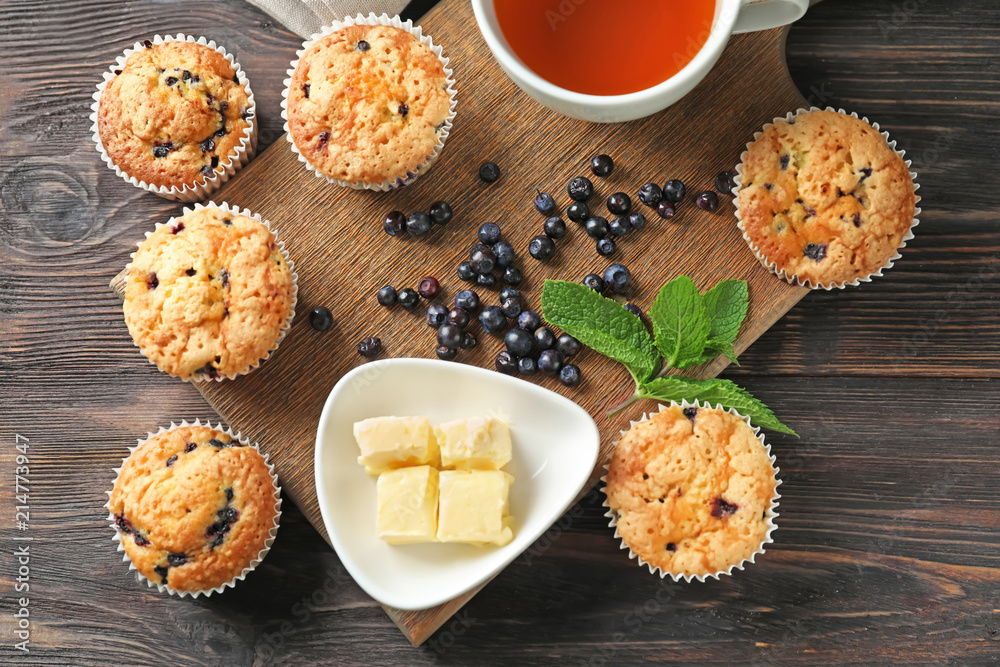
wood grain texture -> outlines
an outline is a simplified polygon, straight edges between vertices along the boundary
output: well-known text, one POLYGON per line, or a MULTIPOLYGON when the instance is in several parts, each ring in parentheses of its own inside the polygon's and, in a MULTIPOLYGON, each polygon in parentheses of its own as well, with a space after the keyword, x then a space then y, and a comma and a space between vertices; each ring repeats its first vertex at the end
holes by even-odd
MULTIPOLYGON (((423 645, 413 648, 379 607, 347 577, 335 554, 291 502, 286 505, 278 540, 262 566, 237 588, 207 600, 180 600, 138 585, 113 549, 102 506, 116 466, 136 438, 173 420, 218 417, 194 388, 157 372, 133 347, 108 283, 152 223, 177 213, 181 207, 132 189, 104 167, 89 142, 87 109, 94 84, 123 45, 154 34, 182 31, 220 38, 249 72, 261 106, 262 148, 280 137, 280 79, 300 40, 242 2, 0 2, 0 55, 0 336, 0 473, 12 480, 14 432, 31 438, 32 653, 14 653, 8 629, 16 605, 11 554, 0 552, 0 663, 36 665, 569 664, 994 664, 1000 651, 1000 537, 997 462, 1000 350, 1000 275, 992 258, 1000 251, 1000 171, 1000 94, 1000 7, 988 0, 875 3, 858 0, 826 0, 790 31, 786 54, 796 86, 808 99, 856 110, 880 122, 913 157, 923 188, 924 221, 894 270, 862 289, 808 294, 724 372, 763 399, 803 437, 771 437, 785 484, 775 545, 741 576, 668 590, 631 562, 610 535, 597 494, 590 494, 423 645)), ((0 541, 13 537, 13 488, 0 484, 0 541)))

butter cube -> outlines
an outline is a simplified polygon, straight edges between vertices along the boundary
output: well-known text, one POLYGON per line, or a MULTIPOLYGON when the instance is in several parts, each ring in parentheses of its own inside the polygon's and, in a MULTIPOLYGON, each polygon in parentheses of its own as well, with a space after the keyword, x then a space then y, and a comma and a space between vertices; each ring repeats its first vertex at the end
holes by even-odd
POLYGON ((499 470, 511 460, 511 440, 508 425, 501 420, 493 418, 473 418, 450 421, 442 424, 435 429, 438 444, 440 448, 441 464, 443 468, 468 469, 499 470))
POLYGON ((378 532, 379 538, 390 544, 407 544, 423 542, 434 542, 436 537, 439 474, 437 469, 429 466, 418 466, 403 468, 383 473, 379 476, 377 483, 378 532))
POLYGON ((377 475, 388 470, 409 466, 430 465, 437 465, 439 460, 439 452, 429 420, 425 417, 376 417, 354 423, 354 434, 361 452, 358 462, 365 467, 367 474, 377 475))
POLYGON ((505 545, 512 540, 512 518, 509 514, 508 496, 513 477, 504 471, 457 470, 440 472, 437 539, 442 542, 461 542, 481 545, 488 544, 505 545))

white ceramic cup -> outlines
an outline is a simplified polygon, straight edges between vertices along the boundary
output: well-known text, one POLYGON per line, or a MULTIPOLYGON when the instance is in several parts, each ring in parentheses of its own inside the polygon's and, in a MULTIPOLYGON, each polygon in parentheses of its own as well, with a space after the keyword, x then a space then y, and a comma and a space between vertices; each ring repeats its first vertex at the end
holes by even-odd
MULTIPOLYGON (((800 18, 809 7, 809 0, 716 0, 715 16, 707 40, 687 65, 676 74, 658 85, 634 93, 606 96, 585 94, 568 90, 552 84, 529 69, 510 48, 499 26, 494 8, 494 0, 472 0, 475 16, 486 42, 500 65, 515 83, 530 96, 542 104, 566 116, 594 122, 620 122, 648 116, 672 105, 693 89, 708 73, 720 57, 732 34, 768 29, 791 23, 800 18)), ((564 0, 568 14, 583 1, 602 2, 609 0, 564 0)))

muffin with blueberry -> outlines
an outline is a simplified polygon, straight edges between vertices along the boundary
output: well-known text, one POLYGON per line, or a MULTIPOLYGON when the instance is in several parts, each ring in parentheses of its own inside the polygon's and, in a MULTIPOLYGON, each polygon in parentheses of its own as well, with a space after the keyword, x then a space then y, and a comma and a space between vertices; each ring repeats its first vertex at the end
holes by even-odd
POLYGON ((268 462, 256 449, 224 431, 196 423, 164 430, 141 443, 123 462, 107 504, 120 546, 139 573, 154 585, 163 585, 176 592, 208 592, 234 583, 262 560, 274 538, 280 514, 279 489, 268 462))
POLYGON ((131 53, 120 67, 115 68, 99 94, 96 117, 97 140, 108 160, 128 177, 166 196, 187 201, 202 198, 216 188, 249 158, 256 132, 252 94, 244 76, 222 51, 197 42, 167 39, 170 41, 146 42, 131 53))
POLYGON ((828 110, 815 110, 770 124, 748 148, 743 160, 738 193, 738 216, 745 239, 765 266, 792 282, 814 288, 842 287, 868 278, 888 265, 906 239, 911 238, 917 201, 914 184, 906 162, 870 124, 856 117, 828 110))
POLYGON ((769 451, 745 420, 722 409, 673 404, 631 427, 616 447, 606 477, 605 493, 613 525, 626 546, 646 564, 678 579, 716 577, 753 558, 770 539, 774 524, 778 480, 769 451))
POLYGON ((291 73, 284 101, 288 138, 307 165, 333 182, 353 187, 383 190, 409 183, 430 166, 439 153, 450 128, 454 94, 441 52, 427 37, 417 38, 409 21, 401 26, 359 23, 342 25, 306 45, 291 73))
POLYGON ((258 219, 209 203, 161 225, 142 242, 133 257, 126 282, 123 312, 130 334, 144 356, 166 373, 187 380, 221 379, 248 372, 269 356, 283 337, 294 314, 297 288, 293 267, 271 230, 258 219))

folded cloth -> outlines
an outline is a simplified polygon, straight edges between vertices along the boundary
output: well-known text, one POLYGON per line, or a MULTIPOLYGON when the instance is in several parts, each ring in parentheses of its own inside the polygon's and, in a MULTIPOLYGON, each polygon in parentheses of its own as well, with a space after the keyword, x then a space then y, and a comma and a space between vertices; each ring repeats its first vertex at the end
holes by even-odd
POLYGON ((247 0, 253 5, 261 9, 273 17, 287 28, 305 38, 320 31, 322 27, 342 18, 360 13, 365 14, 372 12, 379 14, 385 13, 391 16, 400 14, 407 5, 410 0, 247 0))

